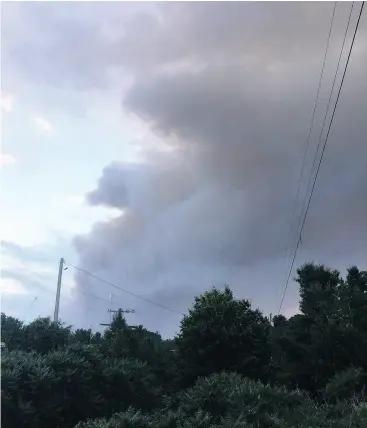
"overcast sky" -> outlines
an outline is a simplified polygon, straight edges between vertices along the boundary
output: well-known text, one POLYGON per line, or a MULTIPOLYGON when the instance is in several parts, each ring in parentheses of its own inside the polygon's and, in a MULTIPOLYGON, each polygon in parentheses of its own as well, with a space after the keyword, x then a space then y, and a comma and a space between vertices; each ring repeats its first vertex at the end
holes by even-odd
MULTIPOLYGON (((1 96, 2 141, 1 167, 2 189, 2 311, 26 320, 52 314, 59 257, 121 287, 185 314, 196 295, 212 286, 231 285, 237 298, 248 298, 267 315, 277 312, 296 236, 290 225, 333 8, 333 2, 131 3, 14 2, 1 4, 2 81, 1 96)), ((367 270, 367 81, 367 12, 362 19, 304 231, 295 267, 311 259, 342 271, 353 264, 367 270)), ((135 308, 136 314, 126 315, 130 324, 140 323, 167 336, 177 331, 181 315, 154 305, 99 282, 71 267, 64 271, 60 315, 67 323, 96 329, 107 320, 110 294, 113 307, 135 308)), ((325 70, 295 218, 299 216, 352 3, 342 2, 337 5, 325 70)), ((338 88, 361 3, 355 5, 336 83, 338 88)), ((291 316, 298 308, 298 288, 292 280, 284 304, 284 313, 291 316)))

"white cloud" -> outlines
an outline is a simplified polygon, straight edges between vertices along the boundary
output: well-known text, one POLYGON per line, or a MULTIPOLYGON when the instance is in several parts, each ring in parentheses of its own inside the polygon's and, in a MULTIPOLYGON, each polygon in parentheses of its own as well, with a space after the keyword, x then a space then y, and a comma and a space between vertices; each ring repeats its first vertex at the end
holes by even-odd
POLYGON ((61 197, 57 197, 53 199, 53 205, 57 207, 79 206, 84 204, 85 200, 84 196, 76 195, 70 195, 72 196, 61 197))
POLYGON ((84 196, 71 196, 66 200, 72 205, 80 205, 84 204, 85 200, 84 196))
POLYGON ((49 135, 50 135, 54 133, 54 129, 52 125, 48 120, 41 116, 35 116, 33 119, 33 123, 36 127, 39 130, 43 133, 49 135))
POLYGON ((25 288, 19 281, 12 278, 2 278, 1 280, 0 287, 0 291, 1 295, 5 294, 10 295, 24 295, 28 294, 27 290, 25 288))
POLYGON ((14 97, 12 94, 6 93, 1 93, 0 98, 0 103, 1 109, 7 112, 9 112, 13 109, 14 101, 14 97))
POLYGON ((23 221, 22 223, 21 213, 16 212, 16 213, 8 211, 2 210, 0 217, 0 236, 1 240, 7 240, 18 244, 31 246, 32 245, 43 244, 49 237, 46 233, 41 221, 37 222, 35 216, 25 220, 23 215, 23 221))
POLYGON ((15 157, 11 154, 4 153, 0 153, 0 167, 2 167, 6 165, 12 165, 16 163, 16 161, 15 157))

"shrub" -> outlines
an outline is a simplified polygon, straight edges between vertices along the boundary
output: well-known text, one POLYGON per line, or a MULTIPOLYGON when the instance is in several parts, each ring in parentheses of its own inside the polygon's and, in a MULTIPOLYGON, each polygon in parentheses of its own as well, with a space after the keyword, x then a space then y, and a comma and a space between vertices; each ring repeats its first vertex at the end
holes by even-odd
POLYGON ((5 426, 11 427, 48 428, 52 425, 56 426, 69 427, 86 418, 106 416, 118 411, 122 411, 133 405, 144 410, 152 410, 159 401, 161 394, 155 385, 155 378, 149 371, 145 363, 124 359, 116 360, 103 357, 95 347, 90 345, 77 345, 60 351, 51 352, 43 356, 33 353, 27 353, 20 351, 9 352, 2 359, 2 388, 3 392, 2 415, 2 420, 5 426))
POLYGON ((330 380, 327 384, 323 391, 323 397, 330 402, 334 402, 337 400, 346 399, 353 396, 355 394, 360 394, 364 388, 365 378, 364 374, 362 369, 358 368, 352 368, 336 374, 330 380))
POLYGON ((202 378, 197 381, 195 386, 179 394, 179 409, 190 415, 201 409, 214 417, 214 421, 219 423, 222 417, 243 418, 245 422, 251 423, 268 424, 276 417, 288 417, 291 412, 300 407, 304 407, 311 402, 307 395, 298 391, 289 391, 284 388, 274 388, 269 385, 265 385, 260 382, 253 381, 235 373, 219 373, 206 378, 202 378))

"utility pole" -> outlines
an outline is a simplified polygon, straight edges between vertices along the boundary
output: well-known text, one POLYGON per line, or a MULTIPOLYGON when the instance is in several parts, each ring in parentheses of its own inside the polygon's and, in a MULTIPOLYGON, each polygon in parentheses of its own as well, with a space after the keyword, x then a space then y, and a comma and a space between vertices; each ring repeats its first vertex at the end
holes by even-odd
MULTIPOLYGON (((110 302, 110 306, 112 306, 112 302, 113 296, 111 292, 109 295, 110 302)), ((111 312, 110 311, 109 309, 110 315, 110 325, 112 322, 113 316, 111 312)))
POLYGON ((101 326, 110 326, 112 322, 112 314, 115 313, 121 312, 124 313, 135 313, 135 310, 133 309, 128 309, 124 310, 122 309, 114 310, 112 309, 108 309, 108 313, 110 313, 110 323, 100 323, 101 326))
POLYGON ((62 257, 60 260, 58 276, 57 285, 56 297, 54 315, 54 322, 58 322, 59 311, 60 297, 61 288, 62 274, 64 262, 64 260, 62 257))
POLYGON ((108 312, 111 313, 116 313, 120 311, 123 313, 135 313, 135 310, 134 309, 130 309, 122 310, 123 309, 116 310, 108 309, 108 312))

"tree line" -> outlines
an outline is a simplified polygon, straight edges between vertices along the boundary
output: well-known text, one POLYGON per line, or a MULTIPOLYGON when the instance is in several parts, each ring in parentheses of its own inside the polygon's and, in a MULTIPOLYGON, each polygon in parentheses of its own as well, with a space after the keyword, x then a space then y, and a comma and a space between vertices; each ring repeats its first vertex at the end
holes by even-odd
POLYGON ((47 318, 39 318, 28 324, 1 313, 1 339, 6 345, 1 357, 2 421, 5 428, 128 428, 172 428, 176 427, 229 428, 338 428, 367 427, 367 403, 365 392, 367 373, 367 273, 355 267, 348 269, 346 277, 342 278, 339 272, 311 262, 298 268, 295 280, 299 283, 300 296, 299 313, 287 319, 283 314, 270 319, 244 299, 236 299, 228 285, 222 290, 213 288, 196 297, 193 306, 182 320, 178 335, 169 341, 141 326, 134 327, 128 325, 121 311, 116 314, 110 327, 102 334, 53 322, 47 318))

